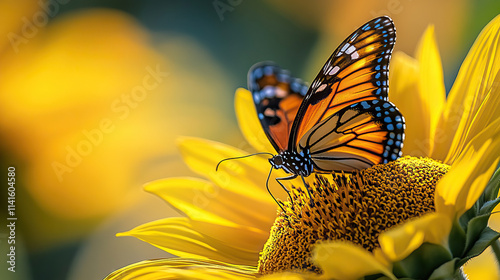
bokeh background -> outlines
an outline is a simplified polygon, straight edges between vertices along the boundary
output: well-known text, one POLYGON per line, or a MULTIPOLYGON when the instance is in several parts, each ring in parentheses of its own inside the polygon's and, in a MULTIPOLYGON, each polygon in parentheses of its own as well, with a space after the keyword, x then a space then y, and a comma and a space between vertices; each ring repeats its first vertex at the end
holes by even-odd
MULTIPOLYGON (((115 237, 116 232, 125 231, 145 222, 178 214, 159 199, 142 191, 142 185, 149 181, 166 177, 192 175, 182 162, 176 147, 176 138, 181 135, 202 137, 227 143, 250 151, 238 130, 233 107, 233 96, 236 88, 246 86, 247 69, 257 61, 272 60, 307 81, 311 81, 326 59, 341 41, 364 22, 384 14, 394 18, 398 37, 395 49, 411 55, 428 24, 434 24, 443 63, 446 86, 449 90, 465 55, 482 28, 500 12, 500 2, 493 0, 472 1, 458 0, 435 1, 431 0, 333 1, 247 0, 169 0, 99 0, 0 0, 0 130, 1 178, 5 183, 9 165, 16 169, 16 273, 7 272, 6 258, 8 233, 6 229, 7 184, 0 191, 1 219, 0 228, 0 279, 101 279, 114 270, 137 261, 168 256, 165 252, 133 238, 115 237)), ((487 257, 474 263, 479 272, 488 261, 487 257)))

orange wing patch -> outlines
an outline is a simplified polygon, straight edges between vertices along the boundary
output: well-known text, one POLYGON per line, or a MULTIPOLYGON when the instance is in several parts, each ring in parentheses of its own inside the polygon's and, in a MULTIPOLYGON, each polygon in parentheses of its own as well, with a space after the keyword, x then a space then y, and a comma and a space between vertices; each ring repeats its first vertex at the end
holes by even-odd
POLYGON ((270 62, 261 62, 251 67, 248 76, 248 83, 249 89, 252 93, 254 102, 259 119, 266 135, 277 152, 287 149, 291 128, 308 87, 301 80, 291 77, 287 71, 270 62))
POLYGON ((392 21, 387 20, 381 23, 369 23, 363 26, 348 37, 337 49, 325 64, 322 70, 315 79, 310 88, 298 113, 303 118, 297 118, 292 127, 291 136, 292 141, 288 145, 289 150, 298 145, 301 140, 312 128, 325 120, 343 108, 359 102, 377 99, 387 100, 388 84, 388 67, 390 56, 395 40, 395 31, 392 21))
POLYGON ((302 98, 296 95, 291 95, 281 101, 277 110, 268 109, 264 111, 264 115, 268 117, 278 117, 281 121, 273 125, 269 126, 269 133, 281 150, 286 149, 288 143, 290 131, 298 110, 302 101, 302 98))

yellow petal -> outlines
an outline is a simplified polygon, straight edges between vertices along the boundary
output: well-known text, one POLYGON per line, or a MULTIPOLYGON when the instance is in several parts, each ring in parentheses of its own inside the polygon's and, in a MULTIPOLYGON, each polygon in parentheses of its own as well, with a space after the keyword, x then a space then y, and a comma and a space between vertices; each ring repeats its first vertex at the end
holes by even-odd
POLYGON ((139 279, 143 280, 172 279, 202 280, 209 279, 219 280, 228 279, 256 279, 254 267, 242 266, 238 266, 215 261, 205 261, 185 259, 175 258, 170 259, 161 259, 138 262, 115 271, 106 277, 105 280, 116 280, 139 279))
POLYGON ((500 205, 498 205, 493 209, 492 213, 496 213, 495 214, 490 216, 488 223, 488 227, 498 232, 500 232, 500 215, 497 214, 500 213, 500 205))
POLYGON ((419 70, 418 85, 419 91, 423 104, 423 113, 420 117, 420 126, 425 120, 426 124, 424 125, 431 130, 425 133, 429 138, 429 142, 428 146, 431 151, 427 151, 426 155, 429 155, 433 148, 435 130, 445 102, 446 95, 444 83, 442 65, 434 32, 434 26, 430 25, 426 30, 418 46, 416 56, 419 62, 419 70))
POLYGON ((239 126, 245 138, 257 151, 261 152, 265 152, 276 153, 275 149, 270 142, 265 134, 257 115, 256 110, 252 96, 250 91, 242 88, 238 88, 235 95, 235 109, 238 121, 239 126))
POLYGON ((490 246, 479 256, 472 259, 464 265, 464 272, 468 277, 468 279, 500 279, 500 270, 498 265, 498 261, 493 252, 490 246))
POLYGON ((382 233, 379 237, 379 241, 382 251, 387 258, 392 261, 398 261, 404 259, 425 242, 436 244, 442 244, 446 246, 447 237, 451 226, 451 221, 444 215, 436 213, 430 213, 393 228, 386 232, 382 233))
MULTIPOLYGON (((272 199, 265 188, 268 174, 271 167, 267 160, 258 155, 253 156, 250 158, 237 159, 225 161, 220 164, 217 172, 215 169, 220 160, 237 157, 246 156, 249 154, 227 145, 215 142, 197 138, 185 138, 180 139, 179 144, 180 150, 185 162, 191 169, 200 174, 207 177, 218 186, 249 197, 257 200, 272 201, 272 199)), ((271 177, 269 181, 269 186, 273 193, 277 197, 285 197, 284 191, 271 177)), ((272 174, 284 176, 284 172, 275 170, 272 174)))
POLYGON ((497 105, 500 104, 500 70, 496 76, 491 88, 489 89, 479 105, 476 111, 469 117, 473 118, 468 122, 460 133, 461 133, 460 138, 457 134, 456 136, 446 160, 452 164, 457 158, 462 150, 471 142, 472 138, 484 130, 486 126, 500 117, 500 112, 497 108, 497 105))
POLYGON ((117 236, 133 236, 174 255, 186 258, 209 259, 245 265, 256 265, 258 261, 259 252, 265 242, 265 238, 260 245, 255 242, 254 230, 248 228, 238 227, 232 227, 199 222, 194 223, 186 218, 168 218, 147 223, 139 226, 127 232, 117 234, 117 236), (216 236, 211 236, 203 233, 203 228, 212 227, 208 231, 220 231, 216 236), (231 242, 241 245, 243 240, 248 240, 246 247, 253 247, 253 249, 242 248, 234 246, 231 242), (216 239, 223 236, 227 239, 216 239), (234 242, 239 238, 241 242, 234 242))
POLYGON ((403 154, 415 156, 428 156, 430 149, 430 123, 428 114, 430 110, 426 108, 429 104, 426 100, 424 95, 419 89, 419 77, 420 67, 418 61, 401 52, 395 52, 391 60, 389 80, 390 87, 389 92, 389 100, 395 104, 403 115, 405 119, 406 126, 405 133, 405 140, 403 148, 403 154))
POLYGON ((227 189, 221 188, 214 184, 204 180, 193 178, 169 178, 151 182, 145 186, 145 190, 157 195, 193 220, 212 222, 219 224, 235 226, 236 225, 253 227, 260 229, 268 234, 270 227, 274 221, 276 210, 276 204, 266 195, 257 199, 240 194, 227 189), (254 209, 260 209, 256 212, 254 209))
POLYGON ((391 272, 390 268, 377 260, 374 255, 357 245, 351 243, 341 242, 326 242, 324 243, 319 243, 315 248, 313 254, 313 260, 323 271, 323 276, 329 279, 341 279, 346 280, 353 279, 358 279, 364 276, 381 273, 390 278, 391 279, 396 279, 394 275, 391 272))
MULTIPOLYGON (((495 108, 499 105, 493 102, 484 102, 488 94, 499 95, 498 85, 494 86, 497 74, 500 69, 500 16, 496 16, 483 30, 476 40, 463 63, 460 69, 455 82, 450 92, 436 131, 436 147, 433 151, 432 158, 443 160, 449 164, 453 163, 466 145, 475 135, 471 133, 473 131, 477 133, 486 127, 490 123, 477 121, 477 114, 487 114, 481 118, 494 120, 500 116, 500 111, 495 108), (492 87, 498 88, 492 92, 492 87)), ((497 97, 493 96, 489 100, 497 100, 497 97)))
POLYGON ((455 215, 460 216, 474 204, 482 193, 496 168, 500 155, 500 119, 498 119, 492 123, 482 132, 472 139, 468 145, 453 164, 450 170, 440 181, 436 187, 435 201, 436 211, 448 215, 451 220, 455 215))

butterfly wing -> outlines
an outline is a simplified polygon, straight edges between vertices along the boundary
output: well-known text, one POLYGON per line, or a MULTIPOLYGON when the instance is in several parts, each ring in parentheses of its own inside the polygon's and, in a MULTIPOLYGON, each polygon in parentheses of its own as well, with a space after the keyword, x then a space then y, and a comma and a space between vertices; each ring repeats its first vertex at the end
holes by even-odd
POLYGON ((375 99, 352 104, 331 115, 316 125, 304 135, 298 146, 299 154, 306 146, 313 163, 315 172, 350 171, 367 168, 373 165, 383 163, 394 160, 401 156, 401 150, 403 146, 405 124, 403 117, 394 105, 388 101, 375 99))
POLYGON ((299 79, 290 76, 289 72, 280 68, 275 64, 271 62, 260 62, 251 67, 248 74, 248 87, 252 94, 258 116, 266 135, 276 150, 278 152, 287 149, 291 127, 301 103, 304 97, 307 92, 308 86, 299 79))
POLYGON ((387 100, 388 92, 388 67, 390 58, 395 41, 395 29, 392 20, 388 17, 379 17, 365 24, 349 36, 335 51, 327 61, 309 89, 297 113, 297 117, 292 126, 288 143, 288 150, 296 150, 299 142, 308 131, 343 108, 358 102, 376 99, 387 100))

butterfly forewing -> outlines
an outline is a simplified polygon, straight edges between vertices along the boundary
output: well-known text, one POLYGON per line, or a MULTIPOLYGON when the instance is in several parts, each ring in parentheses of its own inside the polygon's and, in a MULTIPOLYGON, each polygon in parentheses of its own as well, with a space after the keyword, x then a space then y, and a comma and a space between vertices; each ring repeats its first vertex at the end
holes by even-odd
POLYGON ((385 163, 400 158, 403 145, 405 124, 403 116, 393 104, 388 101, 388 81, 389 61, 395 41, 395 27, 390 17, 379 17, 365 24, 348 37, 329 58, 309 88, 301 81, 292 77, 273 63, 266 62, 257 64, 250 69, 248 82, 260 121, 267 136, 278 153, 270 162, 276 168, 281 168, 292 174, 291 178, 298 176, 308 176, 312 171, 317 172, 352 171, 371 167, 376 164, 385 163))
POLYGON ((311 158, 316 172, 349 171, 367 168, 373 165, 397 159, 401 154, 404 137, 404 118, 394 105, 386 100, 374 100, 364 101, 347 106, 319 123, 306 133, 299 143, 298 152, 308 147, 311 158))
POLYGON ((288 145, 289 136, 292 125, 304 96, 307 92, 308 86, 299 79, 290 76, 288 71, 283 70, 275 64, 271 62, 262 62, 252 66, 248 74, 248 85, 253 97, 259 119, 268 138, 274 147, 278 152, 286 149, 288 145))
POLYGON ((338 47, 325 64, 320 72, 311 85, 297 113, 298 116, 293 123, 288 144, 288 150, 296 150, 299 143, 306 133, 321 122, 333 115, 341 109, 358 102, 377 99, 382 100, 387 100, 388 86, 388 67, 390 58, 395 41, 395 29, 392 20, 388 17, 381 17, 368 22, 353 33, 338 47))

